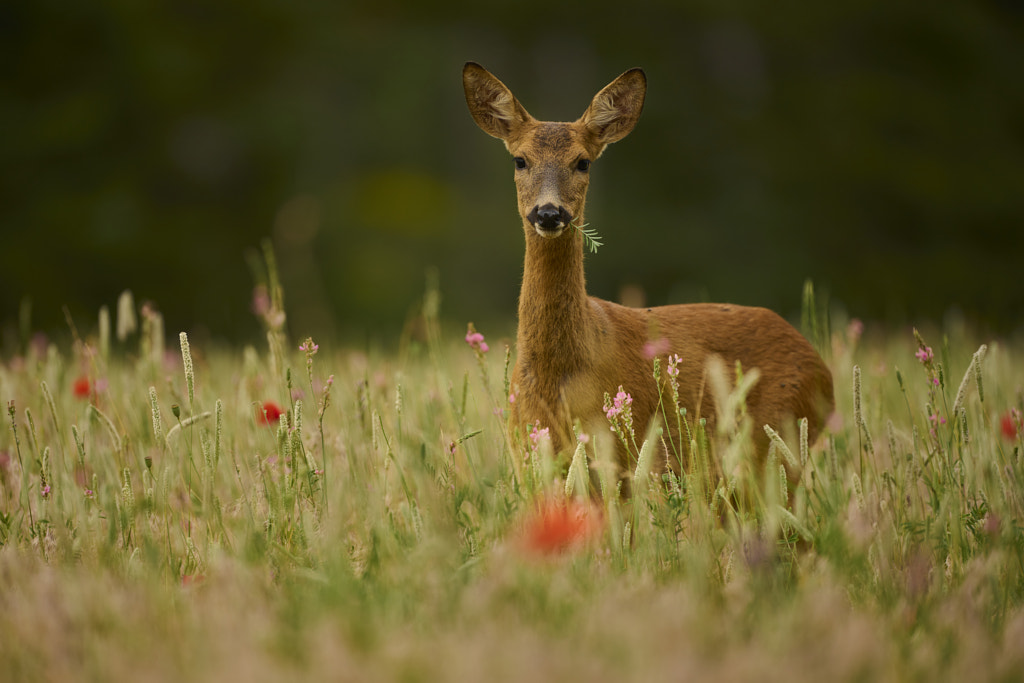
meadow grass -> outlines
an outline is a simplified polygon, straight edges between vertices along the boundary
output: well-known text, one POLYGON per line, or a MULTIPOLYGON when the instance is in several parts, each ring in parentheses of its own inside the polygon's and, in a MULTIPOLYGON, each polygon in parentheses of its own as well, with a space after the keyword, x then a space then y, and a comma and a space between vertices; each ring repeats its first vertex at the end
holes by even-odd
MULTIPOLYGON (((267 327, 267 343, 241 352, 196 345, 183 334, 165 350, 160 315, 145 308, 140 333, 118 321, 118 342, 101 325, 96 339, 79 340, 71 351, 35 348, 0 365, 0 389, 7 425, 0 440, 0 664, 4 680, 594 680, 1020 680, 1024 675, 1024 529, 1022 525, 1021 348, 1005 343, 981 344, 959 331, 862 337, 856 324, 831 336, 815 331, 835 376, 837 411, 817 443, 805 443, 798 430, 775 436, 765 467, 751 465, 743 381, 725 400, 720 432, 712 435, 666 400, 661 423, 675 420, 687 437, 670 444, 665 433, 626 423, 622 409, 578 452, 553 456, 540 433, 517 444, 506 436, 509 357, 502 344, 440 332, 435 301, 428 297, 419 341, 405 339, 399 352, 359 352, 285 338, 281 298, 274 285, 258 307, 267 327), (606 455, 614 438, 626 439, 633 454, 629 499, 619 495, 606 455), (567 496, 576 507, 566 533, 583 537, 573 544, 537 528, 567 496), (665 471, 658 444, 689 464, 678 476, 665 471)), ((669 366, 658 365, 650 381, 669 382, 669 366)))

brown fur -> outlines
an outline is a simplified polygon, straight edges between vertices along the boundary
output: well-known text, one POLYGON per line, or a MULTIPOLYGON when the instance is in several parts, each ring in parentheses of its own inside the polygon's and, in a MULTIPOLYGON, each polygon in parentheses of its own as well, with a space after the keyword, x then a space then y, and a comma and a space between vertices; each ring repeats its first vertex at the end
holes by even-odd
POLYGON ((583 237, 572 225, 582 225, 589 172, 579 168, 580 159, 596 160, 607 145, 629 134, 641 113, 647 82, 641 69, 627 71, 597 94, 581 119, 570 123, 539 122, 531 117, 503 83, 477 64, 467 63, 463 75, 468 106, 477 124, 488 134, 500 138, 517 161, 515 180, 526 243, 524 274, 519 304, 518 357, 513 373, 513 424, 522 430, 535 423, 550 427, 556 450, 570 445, 572 421, 579 420, 587 430, 608 429, 603 410, 604 393, 615 394, 620 385, 632 395, 635 425, 642 431, 656 411, 661 391, 652 378, 652 360, 643 354, 646 342, 665 338, 669 352, 662 355, 663 376, 668 354, 679 354, 680 401, 691 417, 700 415, 714 424, 715 410, 712 392, 706 387, 708 359, 718 355, 731 370, 738 360, 745 372, 756 368, 761 376, 747 397, 747 409, 756 427, 753 435, 761 453, 768 448, 762 425, 782 426, 794 419, 808 417, 810 439, 814 440, 834 403, 831 373, 809 342, 777 314, 766 309, 720 304, 675 305, 643 309, 629 308, 588 296, 585 290, 583 237), (572 223, 544 229, 532 219, 538 207, 554 206, 572 223))

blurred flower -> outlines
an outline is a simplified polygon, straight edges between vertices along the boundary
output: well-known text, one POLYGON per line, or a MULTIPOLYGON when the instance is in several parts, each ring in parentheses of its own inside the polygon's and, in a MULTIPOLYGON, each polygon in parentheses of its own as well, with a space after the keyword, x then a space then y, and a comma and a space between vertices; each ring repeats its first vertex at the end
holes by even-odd
POLYGON ((855 318, 850 320, 846 332, 848 341, 851 345, 855 345, 862 336, 864 328, 864 323, 859 319, 855 318))
POLYGON ((531 431, 529 435, 533 449, 536 450, 544 439, 550 439, 550 430, 548 427, 540 428, 539 420, 535 425, 531 426, 531 431))
POLYGON ((548 501, 541 504, 537 510, 526 520, 524 538, 527 550, 540 555, 556 555, 600 537, 601 525, 599 513, 589 505, 581 502, 548 501))
POLYGON ((662 355, 668 352, 670 348, 670 343, 668 339, 664 337, 646 342, 643 347, 643 355, 649 360, 662 355))
POLYGON ((934 357, 931 347, 921 346, 915 354, 915 357, 922 363, 928 363, 932 361, 934 357))
POLYGON ((75 379, 72 385, 72 392, 75 397, 81 399, 87 399, 92 392, 92 384, 87 376, 80 376, 75 379))
POLYGON ((489 347, 484 340, 484 336, 480 333, 475 331, 470 328, 470 330, 466 335, 465 340, 467 344, 476 351, 483 353, 489 352, 489 347))
POLYGON ((1015 439, 1018 433, 1021 420, 1021 413, 1016 409, 1012 409, 1002 416, 1000 423, 1001 432, 1004 438, 1011 440, 1015 439))
POLYGON ((271 301, 266 287, 262 285, 258 285, 253 289, 252 308, 253 313, 260 317, 264 317, 271 310, 271 301))
POLYGON ((260 406, 258 411, 257 422, 261 424, 273 426, 277 425, 283 412, 282 408, 272 401, 264 401, 260 406))

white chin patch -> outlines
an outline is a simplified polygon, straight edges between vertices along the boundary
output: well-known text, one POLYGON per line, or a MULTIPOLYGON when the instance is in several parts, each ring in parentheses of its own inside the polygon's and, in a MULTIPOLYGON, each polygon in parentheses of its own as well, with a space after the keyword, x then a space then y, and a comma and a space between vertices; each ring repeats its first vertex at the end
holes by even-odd
POLYGON ((543 228, 535 224, 533 225, 537 234, 545 238, 552 239, 558 237, 564 230, 564 225, 560 224, 558 227, 550 229, 543 228))

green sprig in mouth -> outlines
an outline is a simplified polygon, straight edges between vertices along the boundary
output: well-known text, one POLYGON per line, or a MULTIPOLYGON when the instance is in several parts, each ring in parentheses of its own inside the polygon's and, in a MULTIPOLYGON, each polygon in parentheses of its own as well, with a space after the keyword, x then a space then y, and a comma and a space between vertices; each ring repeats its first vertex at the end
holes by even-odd
POLYGON ((571 222, 570 225, 578 231, 582 236, 586 245, 592 253, 597 253, 598 248, 603 245, 600 236, 595 229, 586 229, 589 224, 577 225, 571 222))

